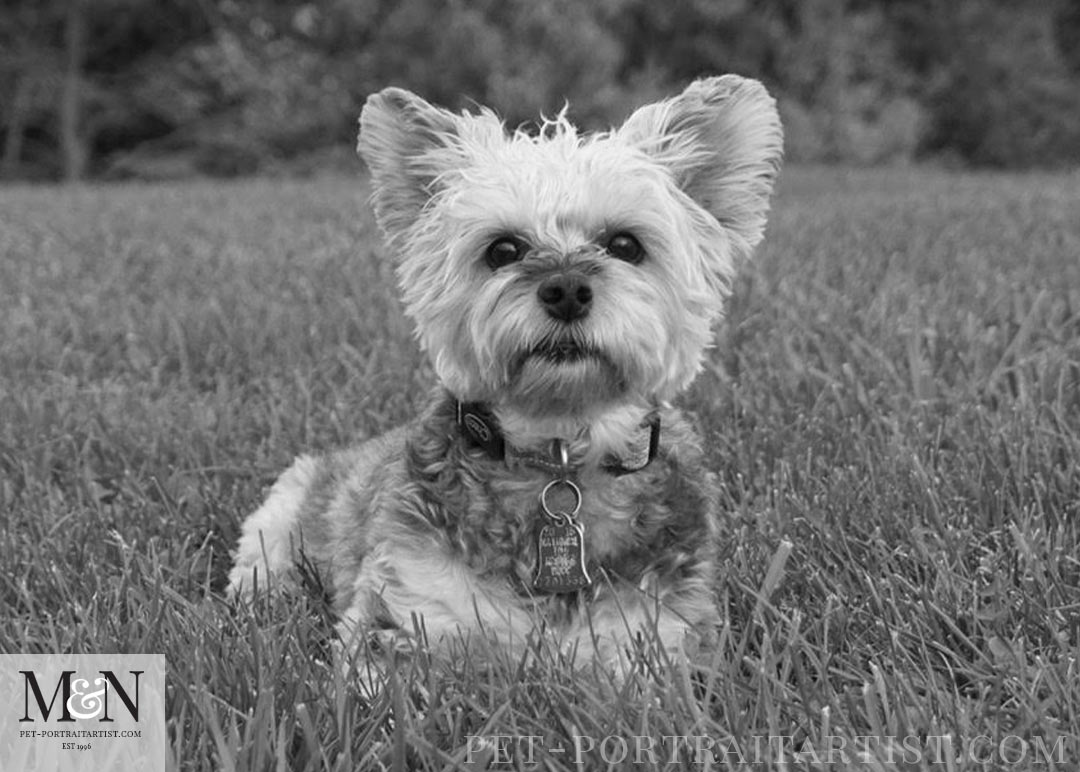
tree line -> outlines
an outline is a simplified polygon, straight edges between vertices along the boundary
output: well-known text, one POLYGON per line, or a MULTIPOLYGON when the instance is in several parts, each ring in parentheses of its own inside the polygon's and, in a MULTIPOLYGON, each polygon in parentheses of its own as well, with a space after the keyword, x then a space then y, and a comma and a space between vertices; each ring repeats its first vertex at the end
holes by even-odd
POLYGON ((737 72, 762 79, 778 97, 787 129, 787 154, 792 160, 869 164, 931 159, 955 164, 1006 167, 1075 165, 1080 159, 1080 0, 579 0, 4 0, 0 14, 0 179, 224 176, 281 171, 298 173, 336 164, 352 146, 356 117, 367 94, 389 84, 404 86, 452 108, 494 104, 512 126, 558 111, 568 100, 574 119, 593 128, 616 124, 634 105, 672 92, 703 73, 737 72))

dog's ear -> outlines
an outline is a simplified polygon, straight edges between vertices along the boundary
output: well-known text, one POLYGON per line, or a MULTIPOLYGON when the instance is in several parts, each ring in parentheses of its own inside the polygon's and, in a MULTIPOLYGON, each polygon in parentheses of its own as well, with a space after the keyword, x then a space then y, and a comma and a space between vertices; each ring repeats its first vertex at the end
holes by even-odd
POLYGON ((387 88, 368 97, 360 117, 357 150, 371 172, 373 184, 372 202, 377 221, 391 243, 397 242, 418 218, 421 210, 433 193, 433 185, 440 171, 435 152, 452 141, 458 130, 457 118, 451 113, 434 106, 409 91, 398 88, 387 88))
POLYGON ((643 107, 633 113, 617 133, 668 167, 680 189, 707 211, 736 239, 736 250, 746 256, 762 239, 772 189, 782 161, 783 149, 782 129, 775 101, 760 82, 733 75, 726 75, 695 81, 676 97, 643 107))

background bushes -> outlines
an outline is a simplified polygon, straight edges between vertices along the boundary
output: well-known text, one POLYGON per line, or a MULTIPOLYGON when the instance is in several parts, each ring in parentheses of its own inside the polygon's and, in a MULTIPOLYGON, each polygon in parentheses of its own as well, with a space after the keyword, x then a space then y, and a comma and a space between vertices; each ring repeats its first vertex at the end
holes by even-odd
POLYGON ((455 109, 477 102, 495 105, 511 125, 554 113, 568 100, 576 119, 595 128, 617 123, 635 104, 675 90, 700 74, 733 71, 762 78, 779 97, 788 129, 788 156, 794 160, 867 164, 943 158, 957 164, 1008 167, 1073 165, 1080 155, 1080 0, 1023 3, 1007 0, 645 0, 383 0, 9 0, 0 16, 0 178, 233 176, 254 173, 294 173, 340 165, 351 152, 356 116, 367 94, 388 84, 403 85, 455 109))

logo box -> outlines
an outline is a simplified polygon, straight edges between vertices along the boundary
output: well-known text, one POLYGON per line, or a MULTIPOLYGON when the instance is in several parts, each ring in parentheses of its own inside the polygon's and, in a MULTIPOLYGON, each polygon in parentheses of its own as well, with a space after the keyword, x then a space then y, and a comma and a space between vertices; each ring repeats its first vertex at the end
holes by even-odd
POLYGON ((165 656, 152 654, 13 654, 0 656, 0 692, 6 698, 0 706, 0 769, 30 772, 62 772, 88 770, 163 770, 169 768, 169 746, 165 721, 165 656))

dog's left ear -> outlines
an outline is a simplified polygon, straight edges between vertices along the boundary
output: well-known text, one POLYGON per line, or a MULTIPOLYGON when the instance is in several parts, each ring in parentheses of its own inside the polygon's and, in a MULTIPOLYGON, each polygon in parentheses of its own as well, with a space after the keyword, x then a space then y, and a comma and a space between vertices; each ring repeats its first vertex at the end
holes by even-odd
POLYGON ((668 167, 680 189, 707 211, 735 238, 737 251, 746 257, 762 238, 772 189, 782 161, 783 149, 782 129, 775 101, 758 81, 734 75, 725 75, 696 81, 676 97, 643 107, 633 113, 617 133, 668 167))
POLYGON ((441 170, 437 151, 446 148, 459 131, 456 115, 432 105, 415 94, 401 88, 387 88, 368 97, 360 117, 357 150, 369 168, 373 183, 372 201, 377 221, 391 243, 400 248, 406 232, 417 220, 422 209, 433 193, 434 184, 441 170))

